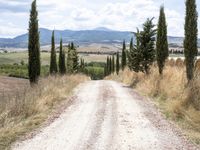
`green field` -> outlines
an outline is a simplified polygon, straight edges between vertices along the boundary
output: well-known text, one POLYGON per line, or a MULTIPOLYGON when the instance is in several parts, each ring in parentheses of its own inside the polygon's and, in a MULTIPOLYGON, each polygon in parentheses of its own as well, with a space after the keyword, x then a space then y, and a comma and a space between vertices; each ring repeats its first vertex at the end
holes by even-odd
MULTIPOLYGON (((15 52, 11 53, 0 53, 0 75, 15 77, 24 78, 28 78, 28 65, 27 67, 28 61, 28 52, 15 52)), ((104 64, 106 61, 106 59, 107 55, 86 54, 85 54, 82 54, 78 57, 84 59, 86 63, 86 67, 84 71, 84 73, 90 76, 91 76, 92 79, 102 79, 104 74, 104 64)), ((49 73, 50 53, 46 52, 41 52, 41 76, 45 76, 49 74, 49 73)), ((57 60, 58 58, 58 52, 57 54, 57 60)))
MULTIPOLYGON (((14 77, 24 78, 28 78, 28 67, 27 65, 7 64, 0 64, 0 75, 14 77)), ((49 67, 48 65, 45 65, 41 66, 41 76, 43 77, 48 75, 49 73, 49 67)))
MULTIPOLYGON (((14 63, 20 64, 22 60, 23 62, 24 60, 25 64, 27 64, 28 58, 28 52, 18 52, 14 53, 0 53, 0 64, 16 64, 14 63)), ((88 54, 84 55, 86 54, 82 54, 80 55, 79 56, 79 57, 85 59, 85 62, 94 62, 92 61, 99 62, 105 62, 106 60, 107 55, 96 55, 88 54)), ((50 53, 46 52, 41 52, 41 59, 42 65, 49 65, 50 59, 50 53)), ((57 55, 58 57, 58 52, 57 55)))
MULTIPOLYGON (((28 59, 28 52, 18 52, 16 53, 0 53, 0 64, 16 64, 14 63, 20 64, 21 61, 24 61, 27 65, 28 59)), ((41 56, 42 65, 48 65, 50 60, 50 53, 47 53, 43 52, 42 51, 41 56)))

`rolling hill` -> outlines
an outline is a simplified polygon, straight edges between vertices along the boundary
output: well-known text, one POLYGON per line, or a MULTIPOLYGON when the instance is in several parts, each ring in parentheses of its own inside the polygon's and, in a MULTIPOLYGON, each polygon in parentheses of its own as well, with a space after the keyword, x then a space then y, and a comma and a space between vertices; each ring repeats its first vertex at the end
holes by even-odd
MULTIPOLYGON (((60 38, 62 37, 64 42, 67 43, 73 41, 80 45, 82 44, 101 43, 121 43, 123 40, 130 41, 131 37, 134 37, 134 41, 135 40, 134 33, 132 33, 128 31, 116 31, 108 29, 103 27, 99 27, 92 30, 81 30, 77 31, 69 30, 55 30, 55 37, 56 43, 59 43, 60 38)), ((26 48, 28 44, 28 33, 21 35, 14 38, 0 38, 0 47, 3 48, 11 48, 9 47, 18 48, 26 48)), ((51 44, 51 38, 52 30, 49 30, 44 28, 40 28, 40 42, 42 46, 51 44)), ((169 44, 174 45, 182 46, 183 41, 183 37, 174 37, 170 36, 168 37, 169 41, 169 44)))

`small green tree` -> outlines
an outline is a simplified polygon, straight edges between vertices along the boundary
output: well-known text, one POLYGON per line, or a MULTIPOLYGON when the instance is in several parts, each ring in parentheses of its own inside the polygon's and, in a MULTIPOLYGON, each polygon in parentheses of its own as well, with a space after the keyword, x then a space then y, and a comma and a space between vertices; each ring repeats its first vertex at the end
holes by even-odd
POLYGON ((113 54, 112 59, 112 64, 111 62, 112 66, 111 64, 112 68, 111 70, 113 71, 111 71, 114 75, 115 71, 115 58, 113 54))
POLYGON ((75 46, 74 45, 73 41, 70 45, 69 43, 68 49, 68 53, 67 64, 67 69, 69 73, 77 73, 79 69, 79 60, 77 51, 75 46))
POLYGON ((140 71, 145 73, 149 75, 149 71, 150 67, 155 59, 155 51, 154 47, 155 43, 155 39, 154 37, 156 33, 156 31, 154 28, 155 26, 152 21, 153 21, 153 17, 152 19, 147 19, 147 20, 143 25, 143 31, 139 31, 138 29, 136 36, 137 43, 136 44, 133 48, 131 48, 128 54, 129 64, 130 69, 135 71, 138 72, 140 71))
POLYGON ((28 57, 29 55, 28 65, 29 79, 31 84, 33 83, 37 83, 40 75, 41 64, 40 59, 40 44, 39 39, 38 22, 38 15, 36 3, 36 0, 35 0, 32 2, 30 14, 29 27, 28 44, 28 57))
POLYGON ((104 77, 106 77, 108 75, 107 70, 107 65, 105 63, 104 70, 104 77))
POLYGON ((146 73, 147 74, 149 74, 149 71, 150 67, 155 59, 155 54, 156 56, 154 45, 155 47, 155 38, 156 30, 154 29, 155 25, 153 23, 153 18, 151 19, 148 18, 146 22, 143 25, 143 31, 141 31, 139 36, 140 42, 140 47, 142 55, 142 59, 141 63, 142 67, 142 71, 146 73))
POLYGON ((194 0, 186 0, 186 9, 185 26, 185 33, 184 46, 184 50, 186 66, 186 70, 188 82, 190 82, 193 78, 194 65, 195 59, 197 55, 198 51, 197 47, 198 31, 198 14, 196 8, 196 1, 194 0))
POLYGON ((130 44, 129 47, 130 45, 129 50, 133 49, 133 36, 130 41, 130 44))
POLYGON ((65 56, 65 51, 63 50, 62 39, 60 41, 60 45, 59 58, 59 70, 60 74, 64 75, 66 72, 65 56))
POLYGON ((68 45, 67 58, 67 72, 69 73, 73 73, 73 60, 72 59, 73 55, 72 57, 71 43, 68 45))
POLYGON ((116 57, 116 70, 117 76, 119 73, 120 68, 119 59, 119 52, 117 52, 116 57))
POLYGON ((112 58, 110 56, 109 61, 109 65, 110 75, 112 72, 112 58))
POLYGON ((142 68, 140 64, 142 60, 142 53, 140 47, 140 33, 138 29, 137 28, 137 33, 135 34, 136 36, 136 45, 130 47, 130 50, 128 52, 128 65, 130 69, 136 72, 142 71, 142 68))
POLYGON ((78 71, 79 67, 79 60, 77 50, 72 41, 71 45, 71 49, 73 53, 72 55, 74 56, 72 57, 73 63, 73 72, 76 73, 78 71))
POLYGON ((85 68, 85 62, 83 58, 81 58, 80 61, 80 65, 79 70, 80 72, 84 72, 85 68))
POLYGON ((122 69, 123 71, 126 66, 127 64, 126 49, 126 44, 124 39, 123 44, 122 53, 121 66, 122 64, 122 69))
POLYGON ((51 52, 50 67, 50 74, 54 74, 58 72, 57 64, 56 53, 55 46, 54 31, 52 32, 51 47, 51 52))
POLYGON ((108 55, 107 57, 107 64, 106 62, 107 70, 107 75, 110 75, 111 74, 110 65, 110 59, 108 55))
POLYGON ((157 62, 159 70, 160 75, 162 75, 164 66, 165 64, 165 62, 169 55, 168 43, 167 36, 167 30, 166 19, 163 5, 160 9, 160 15, 158 23, 157 35, 156 50, 156 54, 157 62))

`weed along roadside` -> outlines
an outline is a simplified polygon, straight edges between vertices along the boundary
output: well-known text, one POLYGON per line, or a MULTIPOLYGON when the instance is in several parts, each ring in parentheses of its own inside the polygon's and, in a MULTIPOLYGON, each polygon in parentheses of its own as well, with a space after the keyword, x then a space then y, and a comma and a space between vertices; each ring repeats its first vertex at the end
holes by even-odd
POLYGON ((130 0, 118 2, 114 0, 94 2, 87 0, 83 2, 68 0, 70 5, 62 0, 50 1, 33 0, 26 2, 12 0, 5 2, 0 2, 0 17, 0 131, 0 150, 15 148, 21 150, 54 149, 87 150, 142 149, 157 150, 180 149, 196 149, 200 144, 200 58, 200 47, 198 15, 200 0, 188 0, 177 2, 172 0, 164 1, 145 0, 139 1, 130 0), (186 14, 183 21, 183 12, 186 14), (24 15, 29 12, 29 16, 24 15), (98 27, 103 25, 107 27, 98 27))
POLYGON ((150 98, 154 103, 165 115, 168 119, 176 123, 183 130, 185 135, 191 140, 197 144, 200 144, 200 114, 199 107, 200 109, 199 96, 199 88, 200 90, 199 76, 195 75, 194 83, 190 87, 186 87, 187 81, 185 77, 185 69, 181 66, 176 66, 175 63, 172 67, 170 61, 166 67, 163 73, 163 77, 161 79, 156 67, 152 67, 148 76, 142 73, 137 73, 130 71, 127 67, 124 71, 120 71, 119 75, 111 75, 105 78, 108 80, 113 80, 124 83, 131 86, 135 90, 139 92, 140 94, 150 98), (194 90, 190 90, 191 87, 194 90))
POLYGON ((12 95, 9 96, 9 93, 3 95, 5 96, 1 96, 3 103, 0 103, 0 144, 0 149, 4 149, 9 148, 10 144, 17 140, 18 138, 23 136, 27 133, 37 128, 43 124, 48 118, 51 114, 57 112, 55 111, 60 111, 60 108, 67 104, 70 99, 71 94, 74 88, 79 84, 90 79, 86 76, 77 74, 77 75, 62 76, 48 77, 40 80, 39 84, 33 88, 27 87, 27 84, 25 84, 25 88, 21 87, 19 92, 17 91, 13 91, 12 95))

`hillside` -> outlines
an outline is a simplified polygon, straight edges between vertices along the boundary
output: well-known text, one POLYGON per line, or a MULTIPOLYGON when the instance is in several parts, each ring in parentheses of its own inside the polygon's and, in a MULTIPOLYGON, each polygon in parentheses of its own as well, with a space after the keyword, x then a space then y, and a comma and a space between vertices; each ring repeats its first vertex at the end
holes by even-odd
MULTIPOLYGON (((67 43, 71 41, 73 41, 79 44, 80 45, 95 43, 108 43, 106 44, 115 43, 121 43, 123 40, 130 41, 131 37, 134 37, 134 41, 135 40, 134 33, 127 31, 116 31, 108 29, 103 27, 99 27, 92 30, 81 30, 77 31, 69 30, 55 30, 55 39, 57 44, 59 43, 60 37, 62 37, 64 42, 67 43)), ((12 47, 13 48, 25 48, 27 47, 28 39, 28 34, 26 33, 27 34, 20 35, 12 39, 10 38, 0 38, 0 47, 3 48, 8 48, 12 47)), ((44 28, 40 28, 40 41, 42 46, 47 45, 49 45, 51 41, 51 37, 52 31, 44 28)), ((183 41, 183 37, 174 37, 170 36, 168 37, 169 41, 170 46, 182 46, 183 41)), ((199 42, 200 44, 200 39, 199 42)))

